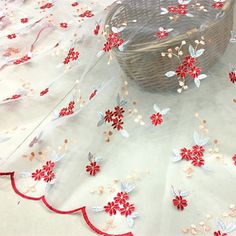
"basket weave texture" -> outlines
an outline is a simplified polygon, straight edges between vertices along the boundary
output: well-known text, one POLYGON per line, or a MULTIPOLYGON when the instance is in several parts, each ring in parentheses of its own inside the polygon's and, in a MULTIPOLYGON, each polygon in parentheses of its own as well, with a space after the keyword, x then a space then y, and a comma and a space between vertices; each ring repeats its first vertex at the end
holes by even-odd
MULTIPOLYGON (((230 36, 233 26, 233 8, 234 0, 226 0, 223 8, 219 12, 212 7, 213 0, 192 0, 191 5, 194 17, 181 16, 176 20, 171 19, 168 15, 161 15, 161 8, 176 5, 177 0, 167 0, 163 1, 153 0, 124 0, 126 1, 114 3, 110 6, 105 25, 105 30, 108 36, 112 31, 112 27, 118 28, 126 24, 126 28, 119 34, 124 40, 129 42, 125 46, 124 52, 114 47, 113 51, 121 67, 127 76, 134 81, 141 87, 147 90, 161 91, 172 90, 178 88, 179 84, 177 76, 168 79, 165 75, 166 72, 175 70, 178 66, 179 62, 162 56, 162 52, 166 51, 170 48, 179 47, 182 41, 186 41, 187 45, 194 43, 195 40, 199 40, 203 36, 206 42, 204 55, 198 59, 198 65, 205 71, 216 62, 216 61, 225 51, 229 42, 230 36), (167 26, 174 29, 174 30, 167 39, 159 40, 155 37, 155 32, 157 32, 159 27, 164 27, 167 26), (201 5, 208 10, 208 12, 197 10, 196 6, 201 5)), ((189 55, 188 46, 183 49, 184 55, 189 55)))

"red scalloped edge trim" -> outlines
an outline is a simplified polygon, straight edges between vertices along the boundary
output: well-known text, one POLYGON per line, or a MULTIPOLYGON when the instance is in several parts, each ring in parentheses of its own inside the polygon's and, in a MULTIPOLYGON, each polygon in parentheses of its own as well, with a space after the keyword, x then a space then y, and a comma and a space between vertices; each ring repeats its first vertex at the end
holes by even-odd
POLYGON ((132 232, 130 232, 123 234, 108 234, 104 232, 103 232, 94 226, 91 222, 87 214, 86 210, 86 206, 79 208, 67 211, 62 211, 55 208, 48 203, 45 196, 44 195, 40 197, 34 197, 28 196, 20 192, 17 188, 15 182, 15 177, 14 179, 15 172, 0 172, 0 176, 10 176, 11 184, 13 189, 15 193, 25 199, 36 201, 40 201, 50 210, 58 214, 71 214, 79 212, 81 212, 82 215, 84 220, 91 230, 93 230, 96 234, 104 236, 134 236, 132 232))

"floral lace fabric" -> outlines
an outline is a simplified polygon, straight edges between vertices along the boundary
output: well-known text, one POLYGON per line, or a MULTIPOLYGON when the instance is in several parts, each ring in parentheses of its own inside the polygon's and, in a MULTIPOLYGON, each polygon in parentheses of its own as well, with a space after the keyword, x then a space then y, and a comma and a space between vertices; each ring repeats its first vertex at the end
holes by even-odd
MULTIPOLYGON (((85 235, 89 231, 90 235, 142 235, 159 236, 185 235, 236 235, 236 190, 235 186, 236 174, 236 151, 235 144, 236 124, 236 86, 235 32, 232 28, 230 43, 224 55, 220 55, 216 64, 206 71, 194 65, 200 56, 204 56, 204 36, 190 46, 183 40, 181 45, 189 48, 189 55, 181 55, 181 48, 177 49, 180 60, 179 68, 174 68, 162 76, 167 79, 177 76, 180 82, 179 90, 169 93, 150 93, 139 88, 135 82, 125 76, 112 52, 113 49, 125 50, 126 39, 122 39, 119 29, 115 29, 111 36, 104 35, 104 19, 113 1, 101 1, 4 1, 1 6, 1 45, 0 112, 1 116, 0 129, 0 181, 11 181, 14 192, 24 198, 43 202, 45 210, 60 214, 79 214, 82 220, 81 235, 85 235), (193 79, 189 84, 185 84, 186 73, 193 79)), ((162 13, 167 15, 175 11, 184 17, 190 17, 183 6, 176 9, 177 5, 196 4, 197 1, 176 1, 176 5, 163 8, 162 13)), ((172 33, 172 29, 157 28, 153 31, 157 41, 172 33)), ((208 4, 218 13, 227 1, 209 1, 208 4)), ((171 57, 171 51, 163 52, 163 57, 171 57)))

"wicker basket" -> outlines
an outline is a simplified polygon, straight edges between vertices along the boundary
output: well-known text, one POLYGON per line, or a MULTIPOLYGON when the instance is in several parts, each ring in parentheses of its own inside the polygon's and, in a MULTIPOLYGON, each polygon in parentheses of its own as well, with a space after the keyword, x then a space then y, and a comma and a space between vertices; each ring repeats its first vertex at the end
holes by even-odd
MULTIPOLYGON (((198 10, 194 10, 194 17, 182 16, 175 22, 166 15, 160 14, 161 8, 170 6, 176 4, 177 0, 167 0, 163 1, 157 0, 124 0, 126 1, 114 3, 110 6, 105 25, 105 31, 107 34, 112 33, 112 27, 118 28, 124 25, 128 26, 119 34, 125 41, 129 40, 123 52, 114 47, 113 51, 121 67, 127 76, 135 81, 141 87, 147 90, 162 91, 175 89, 179 86, 179 82, 177 76, 170 78, 165 77, 166 72, 175 70, 178 65, 178 61, 164 57, 160 54, 170 48, 174 48, 180 45, 183 40, 190 44, 204 36, 206 42, 204 55, 198 61, 198 65, 202 67, 205 72, 224 52, 228 44, 230 37, 230 32, 233 27, 233 8, 234 0, 226 0, 222 10, 217 10, 212 8, 213 0, 192 0, 191 5, 198 3, 197 6, 204 5, 208 12, 198 10), (172 34, 165 40, 156 40, 155 33, 159 27, 162 27, 169 24, 179 32, 172 34)), ((183 52, 185 55, 189 54, 187 46, 183 52)))

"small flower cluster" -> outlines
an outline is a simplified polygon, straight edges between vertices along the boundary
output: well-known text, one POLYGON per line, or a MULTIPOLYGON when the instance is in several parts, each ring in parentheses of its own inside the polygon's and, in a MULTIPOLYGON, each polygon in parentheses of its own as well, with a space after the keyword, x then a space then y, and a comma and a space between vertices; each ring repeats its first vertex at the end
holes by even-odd
POLYGON ((73 7, 75 7, 79 5, 79 3, 77 2, 75 2, 70 5, 73 7))
POLYGON ((114 198, 112 202, 108 202, 106 206, 104 206, 104 208, 105 212, 109 214, 110 216, 115 215, 119 211, 122 216, 123 214, 126 218, 127 217, 133 213, 135 209, 135 208, 134 204, 132 204, 126 200, 130 199, 129 198, 129 195, 125 192, 119 192, 114 198))
POLYGON ((63 62, 64 64, 68 64, 69 62, 77 60, 79 56, 79 52, 74 50, 74 48, 71 48, 68 53, 67 57, 65 58, 63 62))
POLYGON ((54 174, 53 170, 55 166, 55 162, 49 161, 47 161, 45 165, 42 165, 44 166, 40 169, 37 169, 36 171, 31 174, 31 177, 36 181, 40 181, 42 179, 46 182, 51 182, 55 177, 55 172, 54 174))
POLYGON ((166 115, 169 111, 170 109, 168 108, 160 109, 160 107, 155 104, 154 104, 153 108, 155 112, 156 113, 153 113, 150 117, 151 121, 154 126, 157 126, 162 124, 164 120, 164 115, 166 115))
POLYGON ((151 120, 153 125, 155 126, 160 125, 163 123, 163 115, 159 112, 152 114, 150 117, 151 120))
POLYGON ((114 109, 114 111, 107 110, 105 113, 104 120, 107 124, 108 123, 112 122, 112 125, 113 129, 117 129, 118 131, 123 129, 123 126, 121 126, 125 123, 123 121, 124 115, 123 115, 125 111, 123 107, 120 106, 116 106, 114 109))
POLYGON ((174 28, 166 29, 162 27, 160 27, 159 30, 160 31, 156 33, 157 38, 162 39, 166 38, 167 37, 168 37, 170 32, 174 30, 172 29, 174 28))
POLYGON ((4 101, 15 100, 21 97, 21 95, 20 94, 16 94, 11 97, 7 97, 9 98, 4 99, 4 101))
POLYGON ((99 165, 102 160, 101 158, 95 157, 90 151, 88 155, 88 159, 90 163, 90 164, 86 166, 86 172, 88 172, 91 176, 95 176, 97 173, 98 172, 100 171, 100 165, 99 165))
POLYGON ((168 8, 167 8, 169 13, 173 13, 182 15, 186 15, 188 12, 188 5, 186 4, 179 4, 176 6, 168 6, 168 8))
POLYGON ((28 22, 28 18, 21 18, 21 23, 27 23, 28 22))
POLYGON ((236 166, 236 154, 234 154, 234 156, 232 158, 233 161, 235 166, 236 166))
POLYGON ((7 35, 7 37, 8 39, 12 39, 16 38, 16 34, 14 33, 12 34, 7 35))
POLYGON ((124 41, 121 37, 120 39, 118 33, 110 33, 107 39, 107 41, 104 45, 103 51, 107 52, 111 50, 113 48, 111 47, 117 48, 123 44, 124 41))
POLYGON ((216 9, 222 9, 224 6, 224 0, 215 0, 215 3, 212 4, 212 7, 216 9))
POLYGON ((179 63, 180 62, 178 67, 174 71, 170 71, 165 74, 165 76, 169 78, 175 76, 177 76, 179 85, 179 89, 177 89, 178 94, 183 92, 181 91, 188 89, 188 87, 186 83, 187 81, 187 77, 190 77, 194 82, 196 86, 196 87, 200 87, 201 81, 202 80, 208 77, 204 74, 201 74, 202 70, 200 67, 196 66, 197 60, 198 57, 202 56, 205 51, 205 49, 199 49, 197 48, 201 45, 205 45, 205 41, 204 37, 201 37, 201 40, 195 40, 195 48, 191 45, 189 45, 189 54, 183 57, 183 51, 182 49, 185 44, 186 46, 186 41, 182 41, 180 46, 179 47, 175 47, 175 51, 170 48, 165 52, 160 53, 163 57, 168 56, 170 59, 174 57, 178 58, 179 63))
POLYGON ((45 10, 43 9, 48 9, 54 6, 53 5, 52 3, 47 3, 43 5, 39 8, 41 9, 45 10))
POLYGON ((89 173, 91 176, 95 176, 97 173, 98 172, 100 171, 100 166, 98 165, 96 161, 90 161, 90 164, 86 166, 86 171, 89 172, 89 173))
POLYGON ((68 104, 68 107, 62 108, 60 112, 59 113, 59 117, 62 117, 70 115, 74 113, 74 110, 73 110, 75 107, 75 103, 76 102, 72 101, 68 104))
POLYGON ((40 96, 43 96, 49 92, 49 88, 47 88, 45 89, 40 92, 40 96))
POLYGON ((100 30, 100 26, 97 22, 95 29, 93 31, 94 35, 98 35, 100 30))
POLYGON ((32 58, 27 55, 26 55, 20 58, 15 60, 13 63, 16 65, 24 63, 30 60, 32 58))
POLYGON ((188 204, 186 199, 184 198, 189 195, 188 194, 187 192, 183 192, 179 190, 178 192, 175 190, 173 186, 172 187, 172 194, 174 197, 172 201, 173 204, 178 210, 183 211, 185 207, 187 207, 188 204))
POLYGON ((87 17, 90 18, 94 16, 95 15, 91 12, 93 11, 88 10, 87 9, 84 13, 80 14, 80 17, 85 18, 83 17, 87 17))
POLYGON ((198 166, 200 167, 204 165, 205 163, 205 162, 203 158, 205 150, 203 146, 195 145, 194 145, 191 150, 186 148, 185 147, 180 150, 180 155, 182 159, 182 160, 191 161, 194 166, 198 166))
POLYGON ((236 83, 236 72, 235 71, 231 71, 229 74, 229 78, 232 83, 236 83))
POLYGON ((67 28, 68 26, 68 24, 66 23, 62 23, 64 22, 60 23, 60 27, 63 28, 67 28))
POLYGON ((178 77, 183 78, 184 78, 189 74, 191 78, 196 78, 200 75, 201 71, 201 69, 199 67, 195 66, 196 61, 197 60, 189 55, 187 56, 186 56, 182 62, 182 64, 176 69, 176 73, 178 77))
POLYGON ((227 233, 223 233, 219 230, 214 232, 214 236, 228 236, 228 234, 227 233))

